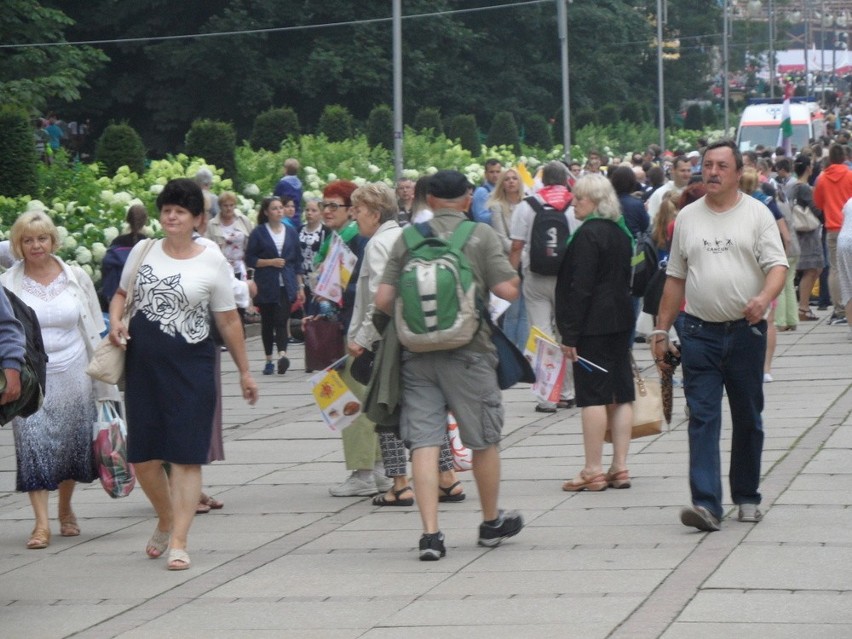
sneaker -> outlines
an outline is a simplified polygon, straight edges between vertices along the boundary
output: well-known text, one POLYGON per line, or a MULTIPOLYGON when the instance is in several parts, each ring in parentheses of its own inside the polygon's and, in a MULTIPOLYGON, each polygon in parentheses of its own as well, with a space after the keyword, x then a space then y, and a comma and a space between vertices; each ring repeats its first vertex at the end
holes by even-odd
POLYGON ((763 376, 763 382, 766 383, 770 383, 774 381, 774 379, 770 373, 764 373, 763 376))
POLYGON ((739 504, 738 521, 749 523, 756 523, 761 521, 763 515, 756 504, 749 503, 739 504))
POLYGON ((573 398, 569 399, 562 398, 557 403, 557 407, 563 409, 572 409, 575 405, 575 401, 573 398))
POLYGON ((423 534, 420 539, 419 544, 419 548, 420 554, 419 559, 422 561, 436 561, 446 555, 446 550, 444 542, 445 538, 443 533, 439 532, 431 534, 423 534))
POLYGON ((285 374, 289 368, 290 364, 290 360, 287 356, 283 356, 278 359, 277 366, 277 371, 279 375, 285 374))
POLYGON ((372 477, 367 481, 359 478, 355 471, 342 483, 335 487, 329 489, 329 495, 337 497, 366 496, 376 495, 380 492, 377 487, 375 482, 372 477))
POLYGON ((383 474, 375 473, 374 471, 374 479, 377 489, 379 493, 384 493, 390 490, 394 485, 393 479, 387 477, 383 474))
POLYGON ((262 374, 265 375, 273 375, 275 371, 275 367, 273 363, 271 362, 267 362, 263 370, 262 374))
POLYGON ((535 412, 544 413, 557 413, 557 408, 555 404, 547 403, 539 403, 535 408, 535 412))
POLYGON ((847 319, 845 316, 841 317, 835 314, 832 314, 828 321, 828 325, 848 325, 847 319))
POLYGON ((480 524, 479 531, 478 545, 489 547, 496 547, 505 539, 517 535, 522 529, 524 524, 522 515, 517 511, 510 511, 506 512, 501 510, 496 523, 490 523, 484 522, 480 524))
POLYGON ((288 343, 294 345, 303 345, 305 341, 296 338, 294 337, 289 337, 288 339, 288 343))
POLYGON ((680 513, 680 520, 683 525, 696 528, 702 531, 711 532, 720 530, 720 523, 718 518, 716 517, 705 508, 700 506, 694 506, 683 508, 680 513))

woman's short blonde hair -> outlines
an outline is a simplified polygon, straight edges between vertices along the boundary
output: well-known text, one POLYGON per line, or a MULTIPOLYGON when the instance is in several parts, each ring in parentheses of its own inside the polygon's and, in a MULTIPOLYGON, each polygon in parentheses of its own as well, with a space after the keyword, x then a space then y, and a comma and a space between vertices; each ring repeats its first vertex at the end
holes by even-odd
POLYGON ((220 193, 218 197, 218 201, 220 205, 224 202, 230 202, 236 205, 237 203, 237 199, 236 195, 232 192, 228 191, 223 191, 225 192, 220 193))
POLYGON ((20 215, 13 225, 10 232, 10 243, 13 256, 18 259, 23 259, 23 251, 22 244, 24 235, 35 235, 46 234, 50 236, 52 243, 51 252, 55 252, 59 246, 60 242, 58 230, 50 217, 45 213, 41 211, 31 211, 20 215))
POLYGON ((367 183, 357 189, 352 193, 351 198, 352 204, 356 206, 362 206, 372 212, 378 213, 379 217, 379 223, 381 224, 391 220, 397 220, 399 211, 398 203, 395 192, 389 186, 382 182, 377 182, 373 183, 367 183))
POLYGON ((578 179, 572 190, 575 198, 580 197, 590 199, 595 205, 595 213, 602 217, 616 221, 621 215, 621 207, 613 187, 609 180, 601 174, 587 174, 578 179))
POLYGON ((756 191, 759 185, 759 173, 754 167, 745 167, 742 172, 740 179, 740 189, 745 193, 750 195, 756 191))

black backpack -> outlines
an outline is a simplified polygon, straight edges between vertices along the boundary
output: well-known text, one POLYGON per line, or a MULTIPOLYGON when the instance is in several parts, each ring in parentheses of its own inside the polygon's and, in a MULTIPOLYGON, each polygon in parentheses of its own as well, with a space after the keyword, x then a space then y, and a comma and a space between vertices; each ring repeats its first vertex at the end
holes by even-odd
POLYGON ((524 199, 535 213, 531 231, 531 236, 529 249, 530 271, 539 275, 552 276, 557 275, 566 249, 570 231, 569 225, 565 215, 565 209, 559 210, 549 204, 540 202, 534 195, 524 199))
POLYGON ((40 408, 46 386, 46 368, 48 360, 48 356, 45 350, 39 321, 35 312, 16 295, 4 287, 5 292, 17 320, 22 324, 25 334, 25 361, 21 371, 21 397, 17 401, 2 408, 12 408, 13 414, 2 413, 3 423, 16 416, 26 417, 33 414, 40 408))
POLYGON ((652 238, 648 232, 641 232, 635 239, 635 246, 631 264, 631 278, 630 291, 635 298, 644 296, 649 284, 656 273, 660 270, 660 266, 656 247, 652 238))

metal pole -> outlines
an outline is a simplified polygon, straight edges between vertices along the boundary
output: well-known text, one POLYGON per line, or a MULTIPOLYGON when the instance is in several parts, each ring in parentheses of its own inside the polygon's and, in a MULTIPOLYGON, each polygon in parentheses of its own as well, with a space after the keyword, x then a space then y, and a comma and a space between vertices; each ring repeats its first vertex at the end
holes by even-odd
POLYGON ((769 0, 768 8, 769 28, 769 56, 770 78, 770 98, 774 98, 774 91, 776 79, 776 75, 775 52, 774 48, 775 44, 775 25, 774 0, 769 0))
POLYGON ((658 89, 658 114, 659 136, 659 144, 661 152, 665 150, 665 146, 664 91, 663 62, 663 19, 662 0, 657 0, 657 55, 658 89))
POLYGON ((821 4, 820 31, 821 55, 821 64, 820 73, 822 80, 822 94, 820 100, 817 101, 820 105, 824 104, 825 98, 825 91, 826 87, 825 82, 825 34, 826 20, 827 22, 825 11, 825 0, 822 0, 821 4))
POLYGON ((724 111, 724 127, 726 136, 730 125, 729 120, 730 116, 729 109, 729 88, 728 77, 729 57, 728 28, 729 24, 728 22, 729 0, 723 0, 723 89, 724 111))
POLYGON ((560 41, 561 61, 562 105, 563 138, 564 152, 563 156, 566 163, 571 163, 571 142, 570 109, 569 66, 567 31, 567 11, 566 0, 556 0, 557 10, 558 36, 560 41))
POLYGON ((394 138, 394 161, 395 177, 397 181, 402 177, 403 169, 403 114, 402 91, 402 61, 401 38, 401 0, 393 0, 392 6, 393 10, 392 35, 393 39, 393 108, 394 114, 393 118, 394 138))
POLYGON ((810 34, 810 19, 809 4, 807 0, 803 0, 805 23, 804 28, 805 26, 804 66, 805 72, 805 93, 806 99, 810 97, 809 59, 808 52, 809 54, 810 34))

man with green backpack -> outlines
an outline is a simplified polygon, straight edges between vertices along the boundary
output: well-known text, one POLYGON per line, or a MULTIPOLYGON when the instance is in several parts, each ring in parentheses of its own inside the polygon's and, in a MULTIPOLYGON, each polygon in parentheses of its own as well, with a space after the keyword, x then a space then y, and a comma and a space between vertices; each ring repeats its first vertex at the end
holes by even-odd
POLYGON ((402 409, 399 434, 412 451, 414 486, 424 530, 419 544, 421 560, 438 560, 446 554, 445 539, 438 526, 438 454, 447 429, 447 410, 452 411, 458 421, 462 442, 473 451, 473 469, 484 514, 477 543, 490 548, 519 533, 524 523, 518 511, 505 512, 498 508, 500 473, 499 445, 503 422, 502 398, 496 375, 497 358, 485 317, 489 291, 509 302, 518 296, 519 277, 506 258, 499 238, 489 225, 470 222, 465 214, 471 202, 470 185, 463 173, 443 170, 430 177, 427 203, 435 215, 428 223, 409 226, 392 249, 376 298, 377 308, 393 316, 402 349, 402 409))

